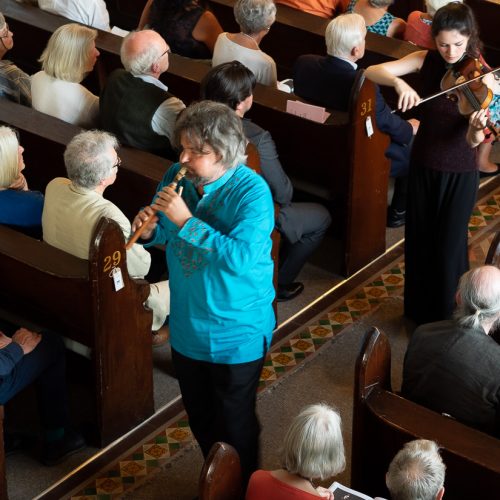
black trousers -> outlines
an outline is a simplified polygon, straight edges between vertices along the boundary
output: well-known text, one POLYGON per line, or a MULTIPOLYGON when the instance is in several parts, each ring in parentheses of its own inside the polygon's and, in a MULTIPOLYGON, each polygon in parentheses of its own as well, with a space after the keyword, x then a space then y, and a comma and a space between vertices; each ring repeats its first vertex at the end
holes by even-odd
POLYGON ((219 364, 191 359, 172 349, 172 360, 180 386, 183 402, 189 418, 190 427, 206 458, 212 445, 218 441, 223 441, 235 447, 239 454, 242 467, 243 479, 246 485, 250 475, 258 468, 260 425, 255 411, 256 393, 263 364, 264 358, 252 362, 237 364, 219 364))
POLYGON ((408 200, 405 233, 405 315, 414 320, 418 324, 438 321, 450 318, 455 307, 455 297, 459 279, 469 268, 468 251, 468 222, 476 200, 479 176, 477 171, 460 173, 444 172, 412 166, 410 170, 408 200))

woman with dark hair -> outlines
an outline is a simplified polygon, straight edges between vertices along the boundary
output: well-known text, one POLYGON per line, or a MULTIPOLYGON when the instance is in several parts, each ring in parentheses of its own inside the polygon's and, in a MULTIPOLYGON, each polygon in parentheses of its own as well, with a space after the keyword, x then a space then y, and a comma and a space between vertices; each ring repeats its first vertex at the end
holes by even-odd
POLYGON ((217 19, 211 11, 207 10, 205 0, 148 0, 142 13, 138 28, 140 30, 148 27, 158 32, 168 43, 173 53, 192 58, 201 59, 210 59, 218 36, 223 31, 217 19))
MULTIPOLYGON (((442 95, 417 106, 416 110, 420 123, 411 154, 405 237, 405 314, 419 324, 447 319, 451 316, 455 304, 455 294, 460 276, 469 268, 467 249, 468 222, 475 202, 478 184, 476 149, 485 139, 486 110, 471 113, 469 120, 460 113, 457 103, 442 95)), ((437 11, 433 19, 432 32, 438 50, 415 52, 401 59, 369 67, 365 76, 378 84, 392 86, 399 95, 398 106, 404 111, 419 104, 421 96, 400 77, 417 71, 421 78, 421 93, 425 96, 438 92, 443 77, 447 71, 468 56, 478 57, 480 49, 477 26, 471 9, 466 4, 450 3, 437 11)))

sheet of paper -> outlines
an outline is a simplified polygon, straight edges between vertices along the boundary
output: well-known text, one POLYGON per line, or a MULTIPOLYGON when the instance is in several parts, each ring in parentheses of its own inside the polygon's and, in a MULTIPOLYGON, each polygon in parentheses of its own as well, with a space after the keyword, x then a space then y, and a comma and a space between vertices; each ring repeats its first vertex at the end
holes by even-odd
POLYGON ((373 500, 373 498, 366 495, 355 490, 349 488, 335 481, 328 489, 334 493, 335 500, 373 500))
POLYGON ((291 114, 305 118, 320 123, 324 123, 331 113, 326 112, 324 107, 317 106, 293 100, 288 100, 287 102, 286 111, 291 114))
POLYGON ((124 37, 129 33, 129 31, 122 29, 116 26, 114 26, 113 28, 112 26, 111 33, 112 33, 119 36, 124 37))

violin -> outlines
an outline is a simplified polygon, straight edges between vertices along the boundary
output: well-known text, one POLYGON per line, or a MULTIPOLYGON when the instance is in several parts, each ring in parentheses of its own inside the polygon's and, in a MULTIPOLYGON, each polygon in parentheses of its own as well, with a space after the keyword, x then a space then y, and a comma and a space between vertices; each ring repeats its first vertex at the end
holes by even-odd
MULTIPOLYGON (((441 80, 441 87, 442 91, 449 91, 447 96, 456 99, 460 113, 465 116, 468 116, 474 112, 483 109, 487 109, 493 98, 493 91, 486 84, 482 82, 481 76, 485 74, 483 65, 477 58, 466 56, 448 70, 441 80)), ((491 131, 495 137, 498 137, 499 131, 492 122, 488 118, 487 127, 491 131)))

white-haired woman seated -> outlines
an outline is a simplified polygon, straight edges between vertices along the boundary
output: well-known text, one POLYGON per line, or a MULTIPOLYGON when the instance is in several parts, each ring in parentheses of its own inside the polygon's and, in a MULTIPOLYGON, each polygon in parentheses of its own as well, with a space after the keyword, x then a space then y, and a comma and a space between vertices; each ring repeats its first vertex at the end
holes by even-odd
POLYGON ((258 83, 273 86, 277 86, 277 74, 276 65, 273 59, 259 48, 260 42, 269 31, 276 18, 276 6, 273 0, 238 0, 234 6, 234 16, 240 28, 240 33, 229 33, 225 32, 220 34, 215 45, 212 61, 212 66, 236 60, 248 67, 254 74, 258 83))
POLYGON ((333 499, 333 493, 321 486, 315 487, 313 481, 322 480, 333 477, 343 471, 345 467, 345 459, 340 416, 334 409, 325 404, 313 404, 305 407, 293 420, 284 438, 281 462, 282 468, 274 471, 257 470, 251 477, 246 494, 246 500, 260 500, 264 498, 271 498, 275 500, 286 500, 290 498, 304 500, 320 497, 333 499))
MULTIPOLYGON (((23 156, 23 149, 18 140, 17 133, 14 129, 1 125, 0 130, 0 223, 25 228, 41 228, 41 220, 44 198, 39 191, 30 191, 22 171, 25 167, 23 156)), ((36 229, 34 234, 38 235, 36 229)))
POLYGON ((31 86, 32 94, 32 106, 37 110, 84 128, 91 128, 97 124, 99 108, 99 98, 80 84, 88 72, 92 71, 99 55, 95 45, 97 30, 77 24, 72 23, 61 26, 52 34, 46 47, 39 60, 42 64, 42 70, 32 76, 31 86))
POLYGON ((406 22, 402 19, 395 16, 388 12, 389 6, 393 4, 395 0, 350 0, 346 12, 351 13, 353 12, 359 14, 365 19, 367 31, 389 37, 402 38, 406 27, 406 22))

